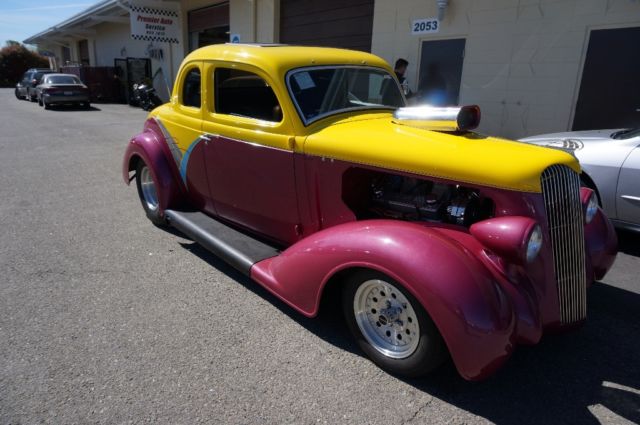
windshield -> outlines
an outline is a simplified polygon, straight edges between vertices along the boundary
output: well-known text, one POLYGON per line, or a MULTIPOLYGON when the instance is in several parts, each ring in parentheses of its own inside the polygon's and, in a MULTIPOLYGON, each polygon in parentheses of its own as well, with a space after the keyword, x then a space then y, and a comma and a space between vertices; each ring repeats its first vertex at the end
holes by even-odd
POLYGON ((76 77, 72 76, 49 76, 51 77, 47 77, 47 83, 50 84, 80 84, 80 82, 76 77))
POLYGON ((619 140, 624 139, 629 139, 635 137, 640 136, 640 127, 638 128, 632 128, 615 132, 611 135, 611 138, 619 140))
POLYGON ((300 115, 306 125, 323 117, 341 112, 353 110, 382 109, 394 109, 404 106, 405 102, 396 80, 387 72, 381 69, 366 67, 330 67, 307 68, 296 70, 288 74, 287 81, 289 90, 300 115))

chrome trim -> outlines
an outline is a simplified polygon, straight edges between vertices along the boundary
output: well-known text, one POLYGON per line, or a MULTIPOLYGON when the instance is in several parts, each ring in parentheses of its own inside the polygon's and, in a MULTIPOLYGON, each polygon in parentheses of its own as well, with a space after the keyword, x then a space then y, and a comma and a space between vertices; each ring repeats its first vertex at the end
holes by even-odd
MULTIPOLYGON (((395 108, 391 106, 374 106, 346 108, 344 109, 336 110, 316 116, 309 120, 306 119, 292 91, 290 84, 290 80, 294 73, 312 70, 323 69, 352 68, 350 69, 370 69, 379 70, 393 77, 386 69, 375 66, 337 65, 324 65, 322 66, 315 66, 295 68, 288 71, 285 77, 286 86, 289 97, 293 103, 300 118, 304 125, 305 126, 329 116, 336 115, 352 111, 372 110, 394 110, 395 108)), ((402 89, 395 77, 391 79, 395 81, 405 105, 407 102, 402 89)))
POLYGON ((402 107, 394 111, 394 123, 402 125, 407 125, 430 130, 437 131, 454 132, 476 128, 479 123, 480 112, 478 106, 470 106, 441 107, 429 105, 420 105, 422 106, 402 107), (471 113, 476 119, 471 123, 465 123, 465 113, 471 113))
POLYGON ((568 324, 577 322, 586 318, 586 283, 584 228, 584 216, 580 196, 580 179, 578 174, 568 167, 561 165, 553 165, 542 173, 541 182, 547 215, 549 231, 554 261, 554 268, 557 285, 561 324, 568 324))

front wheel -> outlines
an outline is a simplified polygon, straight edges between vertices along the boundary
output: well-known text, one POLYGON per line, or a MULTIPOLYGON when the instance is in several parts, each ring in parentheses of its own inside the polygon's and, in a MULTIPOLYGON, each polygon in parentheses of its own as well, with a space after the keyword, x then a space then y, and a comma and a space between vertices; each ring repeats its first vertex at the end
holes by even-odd
POLYGON ((163 225, 166 221, 162 218, 157 191, 157 186, 150 169, 144 161, 140 160, 136 170, 136 184, 140 200, 147 216, 154 224, 163 225))
POLYGON ((19 91, 16 87, 14 93, 16 98, 20 100, 22 99, 22 98, 19 93, 19 91))
POLYGON ((384 274, 369 269, 352 274, 348 279, 343 292, 343 307, 347 323, 359 346, 377 365, 391 373, 407 377, 418 377, 426 374, 441 365, 446 356, 446 349, 443 339, 432 320, 419 302, 399 284, 384 274))

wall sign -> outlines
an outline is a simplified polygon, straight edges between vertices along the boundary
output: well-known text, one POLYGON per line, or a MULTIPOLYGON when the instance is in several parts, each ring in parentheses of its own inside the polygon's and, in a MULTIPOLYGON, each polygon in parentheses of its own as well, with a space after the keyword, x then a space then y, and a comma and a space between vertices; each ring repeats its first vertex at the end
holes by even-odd
POLYGON ((413 20, 411 26, 411 34, 414 35, 418 34, 435 33, 439 31, 440 24, 438 19, 434 17, 435 18, 425 18, 421 19, 413 20))
POLYGON ((230 37, 230 42, 233 43, 240 43, 241 39, 240 34, 231 34, 230 37))
POLYGON ((163 42, 174 43, 179 43, 180 35, 180 25, 178 11, 169 9, 134 5, 130 5, 130 19, 131 35, 133 39, 138 40, 163 42))

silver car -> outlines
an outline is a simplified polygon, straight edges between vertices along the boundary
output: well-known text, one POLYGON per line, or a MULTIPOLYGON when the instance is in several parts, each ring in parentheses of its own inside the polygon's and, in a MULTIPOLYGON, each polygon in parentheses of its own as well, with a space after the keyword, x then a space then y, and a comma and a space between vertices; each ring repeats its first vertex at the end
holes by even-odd
POLYGON ((39 105, 43 106, 47 109, 54 104, 74 104, 83 106, 86 110, 90 108, 90 97, 88 87, 76 76, 72 74, 51 73, 44 76, 39 84, 36 88, 37 98, 39 105))
POLYGON ((520 139, 524 142, 566 150, 574 154, 580 162, 583 172, 581 177, 583 185, 594 189, 598 197, 599 203, 616 227, 627 229, 640 232, 640 127, 630 129, 580 131, 539 135, 520 139))

